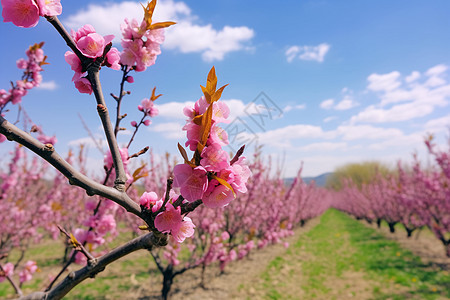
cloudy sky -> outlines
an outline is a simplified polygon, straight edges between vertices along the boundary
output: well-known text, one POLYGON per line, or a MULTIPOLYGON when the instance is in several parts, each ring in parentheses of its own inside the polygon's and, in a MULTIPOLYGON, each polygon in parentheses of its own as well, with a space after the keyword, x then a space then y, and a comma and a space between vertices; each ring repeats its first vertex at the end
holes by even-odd
MULTIPOLYGON (((154 85, 163 96, 156 101, 161 114, 153 120, 153 124, 140 132, 131 153, 149 144, 159 155, 166 151, 176 154, 176 144, 185 142, 185 133, 180 130, 184 123, 183 107, 197 100, 201 95, 200 84, 204 84, 209 70, 214 64, 221 85, 229 83, 222 96, 232 110, 231 123, 224 126, 230 135, 230 151, 236 150, 243 142, 249 144, 249 155, 256 144, 263 145, 264 155, 272 155, 274 163, 283 164, 285 176, 293 176, 303 160, 305 176, 316 176, 349 162, 378 160, 393 164, 399 159, 407 161, 415 151, 427 162, 423 140, 426 133, 434 133, 439 143, 444 146, 450 124, 450 17, 450 1, 357 1, 310 0, 294 1, 241 1, 237 0, 193 1, 159 0, 154 17, 160 21, 175 20, 178 24, 166 30, 166 39, 156 63, 145 72, 134 74, 135 82, 126 86, 132 93, 124 99, 123 109, 128 115, 123 124, 130 129, 129 122, 141 117, 136 107, 142 99, 149 96, 154 85)), ((51 64, 45 67, 44 84, 24 98, 23 107, 30 118, 48 134, 57 136, 56 149, 63 154, 80 143, 89 144, 93 167, 102 165, 94 160, 101 156, 83 127, 81 119, 91 128, 92 135, 101 139, 102 134, 93 96, 78 94, 71 82, 72 72, 64 60, 65 44, 48 23, 42 18, 36 27, 28 29, 16 28, 10 23, 0 23, 0 31, 3 41, 0 45, 1 57, 0 88, 8 88, 10 81, 18 79, 21 73, 14 65, 31 43, 46 41, 44 49, 51 64)), ((114 46, 120 47, 120 24, 125 17, 141 19, 144 13, 138 1, 63 1, 63 14, 59 17, 68 28, 76 29, 87 23, 92 24, 100 34, 115 34, 114 46)), ((121 72, 102 69, 101 77, 105 95, 118 92, 121 72)), ((119 136, 119 143, 127 143, 131 132, 125 132, 119 136)), ((2 143, 0 153, 5 155, 11 148, 11 143, 2 143)), ((11 121, 16 121, 17 111, 13 109, 5 115, 11 121)), ((113 111, 114 104, 111 98, 107 102, 113 111)))

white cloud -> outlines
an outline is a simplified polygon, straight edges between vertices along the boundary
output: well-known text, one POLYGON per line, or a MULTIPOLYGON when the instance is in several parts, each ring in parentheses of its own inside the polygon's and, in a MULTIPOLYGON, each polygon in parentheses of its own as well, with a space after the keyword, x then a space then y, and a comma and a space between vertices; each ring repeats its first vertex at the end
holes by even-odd
POLYGON ((432 113, 438 107, 444 107, 449 104, 450 96, 450 86, 445 78, 448 67, 442 64, 431 68, 425 72, 427 78, 420 80, 420 74, 417 70, 413 72, 403 80, 410 85, 402 84, 401 79, 401 75, 397 70, 387 74, 371 74, 368 78, 368 90, 380 92, 379 96, 381 101, 377 104, 370 105, 356 115, 351 118, 350 123, 362 122, 371 123, 398 122, 405 121, 426 116, 432 113))
POLYGON ((56 90, 58 87, 57 83, 53 80, 51 81, 47 81, 41 82, 39 86, 36 88, 40 89, 47 90, 53 91, 51 90, 56 90))
POLYGON ((301 60, 323 62, 325 56, 328 52, 331 46, 325 43, 323 43, 316 46, 292 46, 288 48, 285 52, 286 59, 290 64, 293 60, 297 58, 301 60))
POLYGON ((182 139, 187 134, 181 129, 184 125, 180 123, 174 122, 168 122, 164 123, 161 123, 153 125, 151 125, 148 129, 153 132, 157 132, 162 134, 162 136, 168 139, 182 139))
MULTIPOLYGON (((254 34, 253 30, 245 26, 235 27, 225 26, 221 29, 216 29, 210 24, 203 25, 197 24, 198 17, 192 14, 191 9, 183 2, 176 2, 172 0, 167 0, 158 2, 154 15, 154 21, 174 21, 178 23, 165 31, 166 40, 163 46, 164 48, 176 50, 182 53, 201 53, 203 60, 210 62, 216 60, 223 60, 227 53, 248 49, 247 43, 253 38, 254 34)), ((64 22, 68 27, 76 29, 86 24, 90 24, 94 26, 98 32, 104 35, 113 33, 116 37, 115 42, 119 42, 121 37, 120 26, 124 18, 142 20, 143 12, 140 2, 128 1, 117 3, 109 3, 101 5, 97 4, 91 4, 86 8, 79 11, 74 15, 69 16, 64 22)))
POLYGON ((425 73, 425 75, 432 77, 433 76, 437 76, 441 75, 447 71, 448 69, 448 67, 444 64, 440 64, 428 69, 425 73))
POLYGON ((335 116, 331 116, 326 118, 322 121, 325 123, 327 123, 337 119, 337 117, 335 116))
POLYGON ((447 115, 443 117, 430 120, 425 123, 424 128, 428 131, 435 132, 444 131, 448 131, 450 127, 450 114, 447 115))
POLYGON ((291 140, 301 139, 308 138, 324 138, 328 135, 318 126, 302 124, 295 124, 297 125, 292 125, 260 133, 258 135, 259 144, 275 146, 280 148, 287 147, 291 147, 291 140))
POLYGON ((188 118, 184 115, 183 110, 186 106, 192 107, 195 103, 191 101, 187 101, 185 102, 170 102, 162 104, 157 104, 156 106, 159 111, 159 116, 174 119, 185 119, 188 118))
POLYGON ((297 148, 301 151, 310 152, 316 152, 320 151, 325 152, 329 151, 344 150, 347 148, 347 143, 343 142, 334 143, 332 142, 322 142, 318 143, 314 143, 304 146, 297 148))
POLYGON ((393 71, 393 72, 385 74, 378 74, 374 73, 370 75, 367 79, 369 82, 368 89, 374 91, 389 91, 395 89, 401 85, 401 81, 398 81, 400 74, 398 71, 393 71))
POLYGON ((407 83, 411 83, 415 81, 420 78, 421 75, 420 72, 416 71, 413 71, 410 75, 405 78, 405 80, 407 83))
POLYGON ((384 128, 376 127, 369 125, 340 125, 335 131, 338 136, 342 137, 342 139, 347 141, 354 140, 367 139, 371 140, 376 139, 388 139, 397 138, 403 136, 403 132, 399 129, 395 128, 384 128))
POLYGON ((250 41, 254 35, 254 31, 246 26, 235 27, 225 26, 220 30, 214 29, 211 24, 205 25, 204 26, 193 24, 190 22, 180 22, 167 33, 166 40, 163 47, 170 49, 178 50, 183 53, 202 53, 203 60, 210 62, 216 60, 223 60, 227 53, 246 49, 246 42, 250 41))
POLYGON ((352 97, 348 95, 345 95, 343 100, 342 100, 336 104, 334 99, 328 99, 321 102, 320 107, 324 109, 333 109, 342 111, 343 110, 347 110, 355 107, 359 105, 360 104, 355 101, 354 101, 352 97))
POLYGON ((302 104, 298 105, 294 105, 296 106, 288 105, 287 106, 283 108, 283 112, 286 112, 284 113, 294 110, 302 110, 306 108, 306 104, 302 104))
POLYGON ((411 154, 414 150, 414 148, 420 146, 423 142, 424 135, 421 133, 414 133, 409 135, 404 135, 389 139, 383 141, 370 144, 367 147, 368 149, 380 151, 381 150, 385 150, 389 149, 391 151, 395 148, 411 148, 411 154))
POLYGON ((334 108, 336 110, 347 110, 355 107, 359 105, 358 103, 349 97, 347 97, 345 98, 337 104, 336 105, 334 108))
POLYGON ((327 99, 323 101, 322 101, 320 105, 321 108, 326 109, 331 109, 334 105, 334 99, 327 99))

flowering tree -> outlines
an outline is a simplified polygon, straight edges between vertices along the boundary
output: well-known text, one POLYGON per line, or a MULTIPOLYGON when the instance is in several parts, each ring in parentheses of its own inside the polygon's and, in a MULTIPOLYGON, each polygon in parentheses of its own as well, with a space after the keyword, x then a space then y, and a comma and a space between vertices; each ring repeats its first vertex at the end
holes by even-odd
POLYGON ((281 243, 285 237, 292 235, 294 227, 303 225, 306 221, 323 213, 329 206, 329 194, 325 189, 317 188, 314 184, 306 185, 301 178, 301 171, 289 187, 285 184, 279 172, 274 175, 271 169, 270 164, 262 160, 258 150, 249 165, 252 175, 245 187, 247 191, 223 208, 212 210, 205 206, 200 207, 190 214, 192 220, 196 225, 195 232, 192 238, 181 244, 172 239, 168 247, 153 249, 151 253, 159 270, 163 277, 162 298, 167 299, 175 278, 188 270, 195 268, 202 268, 202 274, 200 285, 205 287, 205 268, 212 263, 217 263, 222 273, 231 261, 242 259, 250 255, 252 251, 265 247, 271 244, 281 243))
POLYGON ((450 257, 450 194, 449 159, 450 147, 447 151, 437 150, 431 137, 424 140, 430 154, 435 158, 436 166, 431 168, 424 168, 415 156, 413 165, 409 167, 407 172, 402 164, 398 163, 396 175, 384 176, 378 174, 371 182, 365 183, 358 187, 350 180, 346 180, 342 189, 334 195, 333 206, 358 218, 370 221, 376 220, 379 225, 382 219, 387 222, 392 233, 396 224, 401 223, 410 237, 413 231, 426 225, 444 245, 447 257, 450 257))
MULTIPOLYGON (((150 1, 144 8, 144 17, 142 21, 126 20, 122 27, 122 52, 112 46, 113 35, 101 36, 88 24, 69 34, 57 17, 63 11, 59 0, 1 0, 3 20, 21 27, 34 27, 42 16, 56 29, 71 50, 65 53, 65 58, 74 72, 73 81, 79 93, 94 94, 97 106, 97 111, 103 126, 109 150, 105 158, 105 178, 101 184, 76 169, 56 152, 54 145, 47 139, 36 139, 5 119, 4 106, 17 104, 29 89, 39 84, 40 80, 39 72, 45 63, 41 44, 32 47, 27 54, 30 60, 18 63, 19 68, 25 69, 24 77, 8 90, 1 92, 0 121, 0 133, 2 143, 6 139, 17 142, 34 152, 54 167, 74 185, 84 190, 88 196, 98 198, 86 205, 88 210, 93 208, 93 214, 83 221, 86 228, 69 232, 60 225, 59 230, 64 233, 75 250, 64 269, 74 261, 86 261, 86 265, 57 282, 58 275, 44 292, 34 292, 23 299, 60 299, 79 283, 103 270, 109 264, 123 256, 140 249, 150 250, 167 245, 169 237, 178 243, 193 235, 195 226, 187 214, 203 204, 209 208, 220 208, 229 204, 237 195, 245 192, 250 172, 240 150, 232 159, 222 148, 227 142, 226 133, 217 125, 228 117, 229 109, 220 99, 224 86, 217 89, 217 78, 213 67, 208 75, 206 86, 202 88, 203 95, 193 108, 184 109, 189 120, 185 127, 188 139, 185 146, 194 152, 191 159, 185 150, 180 144, 178 147, 185 163, 174 166, 173 179, 169 178, 163 195, 158 196, 154 191, 145 192, 139 199, 133 199, 127 191, 136 180, 145 176, 140 168, 131 175, 127 169, 128 161, 146 152, 147 148, 131 155, 127 151, 141 125, 150 126, 150 118, 158 114, 153 102, 159 97, 153 88, 151 97, 142 101, 138 108, 143 114, 141 121, 132 121, 130 125, 136 129, 127 147, 120 149, 116 137, 121 128, 119 123, 127 116, 120 111, 120 104, 126 94, 123 86, 134 81, 129 72, 141 72, 155 63, 156 58, 161 52, 159 46, 164 41, 164 28, 171 26, 174 22, 152 23, 152 17, 157 0, 150 1), (96 257, 84 246, 101 244, 105 233, 115 229, 114 214, 119 206, 146 223, 139 228, 148 232, 113 250, 96 257), (101 86, 99 73, 102 66, 122 71, 119 95, 112 95, 117 103, 115 125, 112 124, 101 86)), ((36 269, 35 263, 27 262, 21 274, 21 281, 27 280, 36 269)), ((0 278, 10 280, 14 268, 8 263, 1 265, 0 278)), ((20 287, 16 292, 21 295, 20 287)))

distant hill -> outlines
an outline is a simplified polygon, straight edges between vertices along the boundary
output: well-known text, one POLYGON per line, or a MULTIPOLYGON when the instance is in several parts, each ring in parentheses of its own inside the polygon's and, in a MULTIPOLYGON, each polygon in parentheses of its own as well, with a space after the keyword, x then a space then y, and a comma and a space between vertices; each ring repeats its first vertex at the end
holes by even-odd
MULTIPOLYGON (((312 181, 315 181, 315 183, 317 186, 324 187, 326 183, 328 177, 333 174, 332 172, 328 172, 317 176, 315 177, 303 177, 304 182, 308 184, 312 181)), ((293 177, 291 178, 285 178, 284 180, 286 185, 290 185, 293 181, 294 179, 293 177)))

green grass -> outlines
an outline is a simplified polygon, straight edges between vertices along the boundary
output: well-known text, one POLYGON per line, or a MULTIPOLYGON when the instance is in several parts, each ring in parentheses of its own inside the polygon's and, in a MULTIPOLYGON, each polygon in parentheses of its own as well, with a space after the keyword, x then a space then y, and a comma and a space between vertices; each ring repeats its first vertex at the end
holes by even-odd
POLYGON ((347 295, 351 295, 357 298, 384 299, 443 299, 450 298, 450 275, 446 272, 424 263, 409 251, 401 248, 396 242, 387 239, 375 230, 336 210, 328 210, 321 218, 320 224, 315 227, 293 244, 283 257, 277 257, 268 264, 266 271, 261 274, 266 299, 295 299, 295 295, 290 293, 289 284, 301 284, 305 299, 324 298, 332 299, 343 298, 347 295), (291 266, 291 271, 281 275, 281 271, 285 265, 291 266), (367 285, 362 287, 352 280, 353 277, 367 285), (286 282, 285 286, 279 284, 280 278, 286 282))

